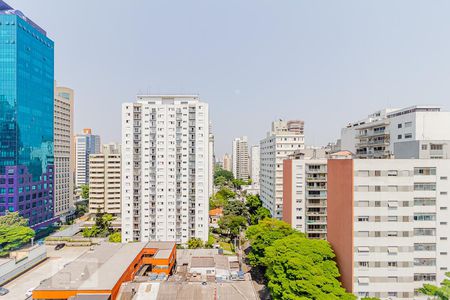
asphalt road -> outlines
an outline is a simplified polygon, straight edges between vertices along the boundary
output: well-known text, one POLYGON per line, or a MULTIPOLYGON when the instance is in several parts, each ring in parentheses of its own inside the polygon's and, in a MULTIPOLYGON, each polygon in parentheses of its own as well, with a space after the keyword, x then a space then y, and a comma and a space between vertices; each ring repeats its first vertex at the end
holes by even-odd
POLYGON ((53 246, 46 246, 48 259, 5 285, 3 287, 9 290, 8 294, 4 296, 0 296, 0 300, 17 300, 26 299, 25 295, 28 290, 36 288, 42 280, 46 279, 52 276, 64 267, 65 264, 71 262, 84 253, 90 248, 88 247, 65 247, 59 251, 55 251, 53 246))

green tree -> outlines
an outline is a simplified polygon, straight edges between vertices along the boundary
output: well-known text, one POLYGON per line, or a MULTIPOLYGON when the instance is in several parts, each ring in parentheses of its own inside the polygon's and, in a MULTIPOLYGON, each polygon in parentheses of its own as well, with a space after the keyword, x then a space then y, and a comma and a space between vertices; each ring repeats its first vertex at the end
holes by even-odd
POLYGON ((272 245, 266 248, 264 257, 262 261, 267 268, 266 273, 266 277, 268 280, 268 287, 271 293, 273 299, 280 299, 284 300, 297 299, 337 299, 352 300, 357 298, 352 294, 347 293, 338 280, 340 274, 334 259, 335 255, 329 243, 323 240, 308 239, 301 235, 293 234, 286 237, 274 241, 272 245))
POLYGON ((82 199, 89 199, 89 185, 82 185, 81 188, 81 195, 82 199))
POLYGON ((0 226, 28 226, 28 220, 20 215, 19 212, 9 212, 5 215, 0 217, 0 226))
POLYGON ((226 185, 228 182, 226 178, 222 176, 221 176, 214 178, 214 185, 218 187, 222 187, 226 185))
POLYGON ((84 202, 86 201, 81 201, 75 204, 75 215, 77 218, 82 216, 85 215, 88 210, 87 203, 84 202))
POLYGON ((269 210, 263 207, 262 206, 262 202, 259 197, 258 195, 247 195, 246 199, 246 203, 245 203, 248 209, 250 216, 250 224, 253 225, 257 225, 260 220, 271 217, 270 212, 269 210))
POLYGON ((204 244, 202 240, 199 238, 197 238, 193 237, 195 238, 190 238, 188 241, 188 249, 194 249, 203 248, 204 244))
POLYGON ((218 223, 220 229, 223 235, 227 235, 230 239, 233 239, 239 236, 240 233, 243 229, 244 231, 247 226, 247 220, 246 218, 242 216, 230 215, 223 215, 225 216, 221 218, 218 223))
POLYGON ((217 197, 222 197, 224 199, 228 200, 232 199, 236 197, 236 193, 233 192, 233 191, 226 187, 224 187, 220 189, 216 194, 217 197))
POLYGON ((90 228, 85 228, 82 233, 84 237, 105 237, 113 233, 113 230, 111 224, 114 219, 114 217, 110 214, 106 214, 98 212, 95 217, 95 224, 90 228))
POLYGON ((255 213, 250 216, 250 224, 254 225, 258 224, 260 220, 263 220, 267 218, 271 218, 271 215, 269 210, 264 207, 259 207, 256 211, 255 213))
POLYGON ((231 182, 234 178, 233 173, 229 171, 225 170, 220 167, 216 167, 214 171, 214 179, 216 179, 218 177, 223 177, 229 182, 231 182))
POLYGON ((82 232, 83 237, 87 238, 98 237, 100 233, 100 232, 99 228, 95 225, 91 226, 93 227, 88 228, 84 228, 82 232))
POLYGON ((23 245, 27 243, 35 236, 35 232, 30 228, 26 226, 16 225, 17 224, 11 225, 6 225, 2 224, 0 227, 0 256, 6 255, 11 251, 19 248, 23 245))
POLYGON ((109 237, 109 242, 116 243, 121 243, 121 233, 119 232, 116 232, 112 233, 109 237))
POLYGON ((243 202, 238 200, 233 200, 235 201, 228 201, 228 202, 224 207, 223 212, 224 216, 232 215, 235 216, 241 216, 248 220, 249 216, 249 213, 247 208, 243 202))
POLYGON ((303 234, 291 228, 291 226, 285 222, 274 219, 266 218, 268 219, 261 220, 257 225, 253 225, 248 228, 246 232, 246 237, 250 240, 251 244, 251 250, 248 256, 251 266, 264 266, 262 260, 265 254, 264 252, 266 248, 270 246, 277 240, 293 234, 303 236, 303 234))
POLYGON ((443 280, 443 281, 439 287, 429 284, 424 284, 422 288, 419 289, 419 292, 425 295, 432 296, 434 296, 434 299, 445 300, 449 300, 450 298, 450 279, 449 281, 450 276, 450 272, 447 272, 446 275, 447 278, 443 280))

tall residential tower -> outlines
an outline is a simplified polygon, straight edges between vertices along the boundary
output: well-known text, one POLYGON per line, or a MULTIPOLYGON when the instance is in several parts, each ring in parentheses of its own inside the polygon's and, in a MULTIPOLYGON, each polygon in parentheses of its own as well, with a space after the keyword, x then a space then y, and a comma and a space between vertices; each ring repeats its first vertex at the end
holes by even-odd
POLYGON ((79 134, 75 137, 76 147, 76 186, 78 187, 89 183, 89 156, 92 154, 96 154, 100 153, 100 136, 92 134, 92 130, 89 128, 83 129, 83 134, 79 134))
POLYGON ((125 103, 122 107, 122 241, 174 241, 185 244, 192 236, 206 241, 208 237, 208 201, 210 173, 209 160, 209 120, 208 105, 200 100, 197 95, 138 95, 136 103, 125 103))
POLYGON ((233 174, 235 178, 245 180, 249 180, 249 153, 247 137, 243 136, 244 137, 234 139, 232 145, 233 151, 232 158, 233 174))

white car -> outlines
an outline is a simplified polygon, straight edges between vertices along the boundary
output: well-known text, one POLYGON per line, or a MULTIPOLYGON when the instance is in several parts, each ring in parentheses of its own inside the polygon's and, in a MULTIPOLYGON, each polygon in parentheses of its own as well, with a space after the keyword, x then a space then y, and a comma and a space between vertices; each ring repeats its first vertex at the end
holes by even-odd
POLYGON ((25 299, 27 299, 31 297, 32 297, 33 290, 36 288, 32 288, 28 290, 25 295, 25 299))

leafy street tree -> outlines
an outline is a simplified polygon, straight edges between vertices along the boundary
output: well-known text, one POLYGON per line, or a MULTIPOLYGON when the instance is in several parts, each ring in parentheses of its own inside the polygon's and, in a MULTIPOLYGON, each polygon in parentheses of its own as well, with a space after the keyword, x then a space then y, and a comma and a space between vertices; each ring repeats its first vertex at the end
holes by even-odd
POLYGON ((9 213, 4 216, 0 216, 0 256, 5 256, 11 251, 19 248, 23 245, 27 243, 35 236, 35 231, 28 227, 27 228, 28 220, 22 217, 17 213, 9 213))
POLYGON ((227 236, 231 239, 233 239, 239 236, 241 231, 244 230, 247 226, 247 220, 246 218, 242 216, 230 215, 225 215, 219 220, 218 224, 222 234, 227 236))
POLYGON ((188 241, 188 249, 194 249, 203 248, 204 244, 202 240, 199 238, 197 238, 193 237, 195 238, 190 238, 188 241))
POLYGON ((220 187, 221 187, 225 186, 228 182, 226 178, 222 176, 221 176, 214 178, 214 185, 220 187))
POLYGON ((262 208, 262 203, 258 195, 248 195, 246 198, 246 205, 248 209, 250 216, 250 224, 252 225, 256 225, 261 220, 271 217, 270 212, 269 210, 263 207, 262 208))
POLYGON ((89 186, 87 185, 82 185, 81 188, 81 195, 82 199, 89 199, 89 186))
POLYGON ((121 233, 119 232, 116 232, 112 233, 109 237, 109 242, 116 243, 121 243, 121 233))
POLYGON ((269 210, 264 207, 259 207, 256 211, 255 213, 250 216, 250 224, 254 225, 258 224, 259 221, 267 218, 271 218, 271 215, 269 210))
POLYGON ((21 216, 20 216, 19 212, 9 212, 5 215, 0 217, 0 226, 28 226, 28 220, 21 216))
POLYGON ((424 285, 420 290, 419 288, 419 292, 425 295, 431 296, 435 296, 434 297, 433 299, 444 300, 449 300, 450 298, 450 278, 450 272, 447 272, 445 276, 449 278, 445 278, 440 287, 429 284, 424 284, 424 285))
POLYGON ((236 195, 233 191, 226 187, 222 187, 216 194, 211 197, 210 202, 210 209, 212 209, 226 206, 229 200, 233 199, 236 195))
POLYGON ((268 287, 271 292, 272 298, 285 300, 292 299, 337 299, 352 300, 357 298, 352 294, 347 293, 338 280, 340 274, 334 259, 335 255, 329 243, 323 240, 308 239, 301 235, 293 234, 286 237, 274 241, 272 245, 266 248, 263 260, 265 266, 267 267, 266 276, 268 280, 268 287))
POLYGON ((248 228, 246 232, 246 237, 250 240, 251 244, 251 250, 248 256, 251 266, 263 266, 264 264, 262 261, 264 257, 265 253, 264 252, 266 248, 270 246, 277 240, 293 234, 303 236, 303 234, 299 232, 292 229, 290 225, 284 222, 274 219, 265 219, 260 221, 257 225, 253 225, 248 228))
POLYGON ((113 220, 114 219, 112 215, 108 214, 101 213, 97 213, 95 219, 95 225, 94 225, 90 228, 85 228, 82 233, 84 237, 105 237, 113 233, 113 231, 111 227, 111 224, 113 220))

